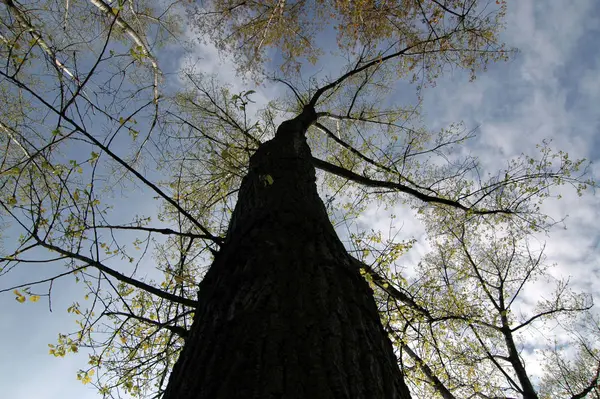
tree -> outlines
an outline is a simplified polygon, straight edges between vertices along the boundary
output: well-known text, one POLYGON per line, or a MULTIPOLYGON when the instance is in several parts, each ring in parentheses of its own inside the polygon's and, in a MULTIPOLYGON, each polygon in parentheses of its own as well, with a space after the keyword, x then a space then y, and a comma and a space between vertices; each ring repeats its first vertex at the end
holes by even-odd
MULTIPOLYGON (((487 270, 485 250, 466 233, 481 226, 502 225, 520 238, 551 225, 539 207, 557 185, 572 184, 580 192, 593 182, 585 179, 583 164, 542 144, 539 158, 523 156, 489 179, 481 179, 476 158, 457 159, 454 148, 472 136, 457 124, 434 134, 419 126, 418 108, 384 102, 399 77, 417 82, 417 92, 434 81, 449 65, 468 69, 473 79, 478 69, 509 54, 497 40, 505 3, 490 12, 486 3, 454 1, 398 1, 393 3, 273 1, 255 3, 218 1, 190 13, 201 33, 235 56, 241 71, 283 84, 294 95, 271 103, 253 115, 253 90, 236 94, 213 78, 188 70, 184 74, 187 90, 161 92, 160 47, 177 41, 181 27, 174 3, 161 7, 141 2, 49 2, 38 8, 5 0, 2 19, 8 33, 3 38, 2 96, 15 107, 3 111, 2 216, 22 232, 17 245, 1 258, 5 272, 25 263, 61 261, 68 267, 61 273, 12 288, 18 300, 39 300, 41 294, 32 287, 48 283, 48 299, 55 279, 71 274, 84 283, 93 302, 86 310, 75 301, 68 311, 81 316, 76 334, 61 336, 50 352, 58 356, 84 348, 91 348, 89 368, 77 376, 85 383, 95 379, 101 394, 119 396, 121 391, 140 396, 228 398, 242 396, 410 398, 406 377, 417 394, 421 388, 429 395, 498 395, 504 386, 496 381, 482 387, 468 369, 496 359, 489 347, 505 340, 509 352, 508 366, 520 378, 516 393, 528 394, 527 376, 509 341, 508 305, 497 307, 501 328, 473 305, 497 280, 480 278, 470 270, 487 270), (392 206, 403 200, 423 215, 432 232, 447 238, 422 266, 430 280, 415 292, 403 286, 398 277, 384 274, 410 244, 388 241, 369 267, 365 262, 369 246, 381 239, 363 232, 351 238, 363 261, 349 255, 330 222, 359 215, 371 201, 383 201, 392 206), (163 203, 159 215, 137 215, 126 221, 111 210, 121 202, 109 200, 117 185, 132 189, 138 185, 163 203), (317 44, 335 27, 338 34, 337 48, 348 61, 340 70, 306 80, 302 75, 306 60, 315 64, 326 50, 317 44), (466 324, 473 331, 462 343, 476 345, 481 358, 466 358, 469 348, 439 344, 439 321, 448 319, 454 332, 466 324), (460 282, 441 273, 448 270, 474 279, 473 297, 458 300, 453 290, 460 282), (433 351, 455 351, 466 374, 455 375, 433 351), (153 255, 160 282, 139 278, 148 251, 153 255), (328 198, 325 206, 317 192, 315 167, 321 171, 328 198), (281 72, 268 74, 262 69, 270 53, 281 72), (379 317, 369 282, 380 305, 389 308, 379 317), (415 334, 422 325, 430 328, 429 335, 415 334), (55 21, 63 21, 63 31, 54 32, 55 21), (155 163, 162 169, 160 174, 147 169, 155 163), (457 255, 470 262, 455 265, 457 255)), ((515 270, 522 282, 529 280, 519 273, 539 266, 502 259, 502 270, 515 270)), ((494 305, 507 293, 501 290, 487 296, 494 305)), ((575 301, 567 310, 582 311, 590 306, 575 301)))

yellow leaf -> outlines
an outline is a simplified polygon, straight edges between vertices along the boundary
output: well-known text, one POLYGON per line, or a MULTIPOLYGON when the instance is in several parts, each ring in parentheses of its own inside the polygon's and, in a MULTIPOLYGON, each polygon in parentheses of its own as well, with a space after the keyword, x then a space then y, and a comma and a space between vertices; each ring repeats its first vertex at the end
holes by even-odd
POLYGON ((272 176, 267 174, 268 175, 260 175, 259 178, 265 187, 273 184, 274 180, 272 176))
POLYGON ((31 297, 29 298, 31 302, 35 302, 34 303, 39 301, 40 297, 41 296, 35 295, 31 295, 33 296, 29 296, 31 297))
POLYGON ((19 290, 16 289, 13 291, 16 296, 15 298, 18 302, 22 303, 25 302, 26 299, 25 296, 22 295, 19 290))

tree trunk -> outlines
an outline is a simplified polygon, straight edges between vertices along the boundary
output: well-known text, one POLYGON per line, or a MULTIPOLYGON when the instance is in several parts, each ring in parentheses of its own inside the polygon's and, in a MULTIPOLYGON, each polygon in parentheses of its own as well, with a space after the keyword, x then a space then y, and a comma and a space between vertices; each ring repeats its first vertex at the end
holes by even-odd
POLYGON ((249 171, 243 181, 224 245, 199 288, 199 305, 185 346, 171 375, 164 399, 220 399, 243 398, 327 399, 331 398, 366 399, 406 399, 410 398, 390 342, 381 324, 371 290, 335 233, 316 190, 315 173, 304 134, 315 118, 314 110, 307 108, 299 116, 281 124, 274 139, 263 144, 251 158, 249 171))

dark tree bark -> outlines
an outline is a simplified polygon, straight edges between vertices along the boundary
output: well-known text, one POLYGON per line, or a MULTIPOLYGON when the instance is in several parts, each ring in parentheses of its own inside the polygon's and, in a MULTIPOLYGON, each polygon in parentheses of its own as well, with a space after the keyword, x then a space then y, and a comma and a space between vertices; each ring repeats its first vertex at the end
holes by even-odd
POLYGON ((251 158, 249 172, 243 181, 224 245, 199 288, 199 304, 191 330, 179 360, 173 370, 164 399, 229 399, 233 398, 338 399, 406 399, 410 398, 390 342, 381 324, 371 289, 360 274, 355 262, 346 252, 329 221, 325 208, 317 193, 310 151, 304 134, 317 115, 308 106, 302 114, 280 126, 274 139, 263 144, 251 158))

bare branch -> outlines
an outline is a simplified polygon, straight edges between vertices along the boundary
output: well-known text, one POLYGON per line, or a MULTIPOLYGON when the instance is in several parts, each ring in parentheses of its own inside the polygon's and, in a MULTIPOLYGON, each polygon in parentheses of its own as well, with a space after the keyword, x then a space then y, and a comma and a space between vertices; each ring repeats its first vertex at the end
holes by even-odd
POLYGON ((188 335, 188 330, 182 327, 175 325, 171 325, 172 320, 163 323, 140 316, 129 313, 119 312, 104 312, 103 314, 107 316, 115 315, 116 316, 123 316, 128 318, 132 318, 143 322, 152 325, 156 326, 160 328, 164 328, 176 334, 185 339, 188 335))
POLYGON ((137 226, 108 225, 97 225, 92 228, 107 229, 128 230, 147 231, 145 232, 157 233, 165 235, 174 235, 191 238, 206 239, 212 240, 213 236, 204 235, 191 233, 179 232, 169 228, 156 228, 137 226))
POLYGON ((422 41, 412 45, 410 45, 401 50, 383 57, 376 58, 360 67, 357 66, 334 81, 319 88, 312 97, 308 103, 314 107, 315 107, 319 99, 325 92, 334 88, 353 76, 372 67, 378 66, 379 64, 406 54, 410 54, 409 51, 420 46, 444 39, 449 36, 447 35, 438 38, 422 41))
POLYGON ((448 206, 465 211, 469 211, 479 215, 492 214, 512 214, 513 212, 509 210, 500 209, 496 210, 480 210, 465 206, 457 201, 424 194, 416 190, 399 183, 371 179, 357 174, 353 172, 325 161, 312 157, 313 165, 317 168, 334 174, 369 187, 375 187, 386 188, 409 194, 422 201, 428 203, 434 203, 448 206))
POLYGON ((150 62, 153 69, 154 75, 153 87, 154 89, 154 100, 155 104, 158 104, 159 96, 158 88, 159 82, 160 70, 157 61, 150 50, 148 46, 139 34, 121 17, 120 17, 118 12, 114 13, 110 5, 101 0, 90 0, 90 2, 104 13, 106 17, 113 19, 114 17, 116 25, 122 29, 141 50, 144 56, 147 57, 150 62))
POLYGON ((80 254, 65 250, 57 246, 48 243, 42 240, 34 233, 34 239, 43 247, 61 254, 73 259, 81 261, 92 267, 94 267, 103 272, 123 282, 162 298, 187 306, 194 308, 197 307, 198 303, 192 300, 169 293, 118 272, 94 259, 80 254))

